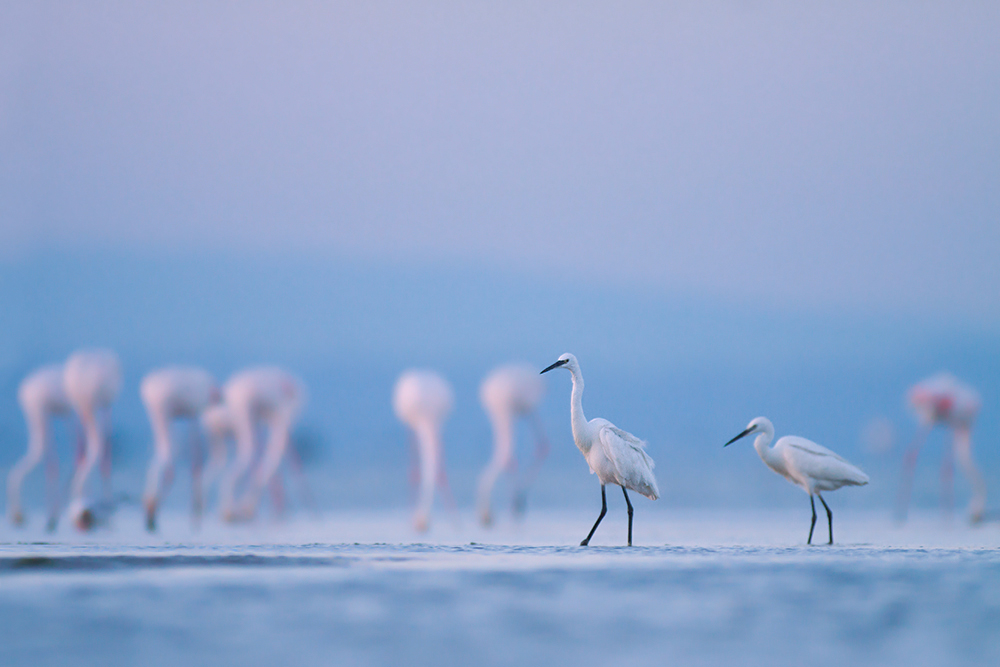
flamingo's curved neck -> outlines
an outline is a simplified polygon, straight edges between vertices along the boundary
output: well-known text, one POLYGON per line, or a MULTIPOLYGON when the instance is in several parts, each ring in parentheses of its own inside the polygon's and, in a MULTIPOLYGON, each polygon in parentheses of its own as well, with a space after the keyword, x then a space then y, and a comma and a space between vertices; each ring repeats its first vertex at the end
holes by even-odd
POLYGON ((581 371, 577 368, 571 368, 573 386, 571 396, 571 423, 574 440, 578 447, 585 456, 589 453, 590 445, 589 438, 585 437, 587 421, 584 415, 582 404, 582 397, 584 389, 584 383, 581 371))

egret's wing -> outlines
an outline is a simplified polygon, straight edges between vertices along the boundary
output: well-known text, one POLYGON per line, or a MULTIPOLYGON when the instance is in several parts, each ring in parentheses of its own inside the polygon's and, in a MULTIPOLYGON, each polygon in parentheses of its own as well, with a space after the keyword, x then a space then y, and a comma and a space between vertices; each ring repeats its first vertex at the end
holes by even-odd
POLYGON ((616 470, 623 486, 632 489, 653 500, 660 497, 653 471, 655 464, 645 451, 646 443, 633 435, 608 423, 599 430, 601 443, 608 458, 616 470))
POLYGON ((820 457, 831 457, 840 461, 847 463, 846 459, 840 456, 831 450, 807 439, 794 436, 788 436, 782 439, 786 441, 786 446, 820 457))
POLYGON ((793 436, 783 438, 786 461, 799 471, 816 480, 825 480, 839 484, 858 485, 868 484, 869 479, 865 473, 845 459, 832 451, 807 439, 793 436))

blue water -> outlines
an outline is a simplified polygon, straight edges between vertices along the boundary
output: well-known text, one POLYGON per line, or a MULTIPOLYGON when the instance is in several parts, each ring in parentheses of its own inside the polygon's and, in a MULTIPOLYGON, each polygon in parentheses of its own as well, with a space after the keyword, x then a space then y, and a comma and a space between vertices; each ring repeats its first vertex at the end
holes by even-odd
POLYGON ((399 665, 601 664, 754 665, 813 664, 996 665, 1000 657, 1000 533, 994 525, 974 529, 925 517, 900 528, 875 515, 838 515, 838 545, 807 547, 804 541, 808 518, 799 512, 726 514, 696 512, 676 515, 647 512, 637 518, 637 547, 622 547, 621 517, 610 513, 590 548, 573 546, 591 518, 581 513, 536 517, 523 526, 503 525, 495 533, 442 523, 425 537, 409 533, 406 515, 331 516, 292 525, 189 532, 178 519, 159 536, 144 536, 129 522, 92 536, 66 535, 52 541, 6 541, 0 548, 0 645, 5 665, 56 665, 339 664, 399 665), (343 538, 353 533, 369 541, 354 544, 343 538))

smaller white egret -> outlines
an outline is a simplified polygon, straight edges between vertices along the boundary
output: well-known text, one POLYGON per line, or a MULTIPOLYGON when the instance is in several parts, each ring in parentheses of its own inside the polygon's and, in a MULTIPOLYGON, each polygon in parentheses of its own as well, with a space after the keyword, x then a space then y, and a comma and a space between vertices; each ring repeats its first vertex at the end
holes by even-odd
POLYGON ((745 430, 726 443, 725 447, 748 435, 759 433, 753 445, 763 462, 775 472, 806 491, 809 495, 812 509, 812 519, 807 544, 811 544, 814 529, 817 518, 813 496, 819 496, 828 516, 829 544, 833 544, 832 512, 819 492, 836 490, 844 486, 863 486, 869 482, 868 475, 832 451, 807 439, 795 436, 784 436, 776 442, 773 448, 769 447, 774 437, 774 427, 766 417, 758 417, 751 421, 745 430))
POLYGON ((584 384, 579 364, 574 354, 565 353, 555 362, 540 372, 543 374, 556 368, 566 368, 572 375, 571 412, 571 426, 575 443, 589 464, 592 474, 596 473, 601 484, 602 508, 599 516, 587 537, 580 544, 586 547, 607 511, 605 486, 609 483, 620 485, 625 497, 628 513, 628 546, 632 545, 633 508, 626 490, 631 489, 655 501, 659 494, 653 470, 655 464, 645 451, 646 442, 600 418, 587 421, 583 413, 582 400, 584 384))

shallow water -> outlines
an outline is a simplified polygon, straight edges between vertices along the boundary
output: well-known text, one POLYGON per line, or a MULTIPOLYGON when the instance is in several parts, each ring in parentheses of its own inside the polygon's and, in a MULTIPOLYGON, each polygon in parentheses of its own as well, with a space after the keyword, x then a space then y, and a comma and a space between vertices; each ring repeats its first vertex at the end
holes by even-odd
POLYGON ((876 515, 838 515, 838 546, 804 546, 808 520, 799 513, 647 513, 636 520, 636 547, 613 546, 625 532, 611 512, 589 548, 574 547, 593 519, 584 513, 537 513, 524 525, 502 525, 491 531, 444 522, 416 543, 404 513, 325 516, 284 525, 228 527, 207 525, 194 534, 179 515, 165 522, 160 536, 143 535, 137 516, 117 516, 115 526, 89 536, 67 534, 46 542, 40 534, 4 532, 0 553, 0 646, 4 664, 217 664, 450 664, 637 663, 692 665, 729 664, 1000 664, 1000 528, 943 524, 937 517, 920 517, 901 528, 876 515))

